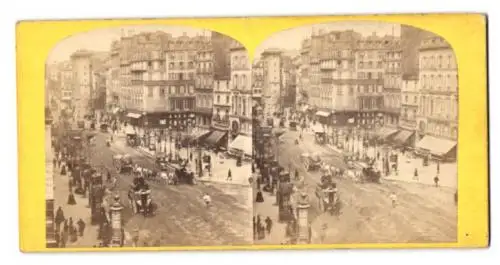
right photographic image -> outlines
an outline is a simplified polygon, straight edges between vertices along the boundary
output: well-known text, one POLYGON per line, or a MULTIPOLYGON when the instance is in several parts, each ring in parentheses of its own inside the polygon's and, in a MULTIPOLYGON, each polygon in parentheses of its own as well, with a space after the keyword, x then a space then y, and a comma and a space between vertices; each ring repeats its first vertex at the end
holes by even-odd
POLYGON ((458 75, 455 54, 449 43, 437 34, 407 25, 370 21, 348 21, 303 26, 279 32, 271 36, 257 48, 252 65, 253 129, 253 225, 254 245, 376 243, 434 243, 457 242, 457 200, 458 75))

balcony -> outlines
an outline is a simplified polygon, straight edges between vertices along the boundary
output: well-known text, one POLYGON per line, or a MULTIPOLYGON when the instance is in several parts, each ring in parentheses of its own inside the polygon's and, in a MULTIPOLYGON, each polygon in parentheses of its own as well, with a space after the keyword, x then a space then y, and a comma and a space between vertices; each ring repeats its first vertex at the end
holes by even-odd
POLYGON ((161 86, 166 85, 166 81, 164 80, 145 80, 147 81, 143 81, 146 86, 161 86))
POLYGON ((144 84, 144 81, 142 80, 136 79, 138 80, 131 80, 130 83, 132 85, 140 85, 144 84))
POLYGON ((197 68, 196 71, 197 74, 212 74, 214 70, 212 67, 208 67, 210 68, 197 68))

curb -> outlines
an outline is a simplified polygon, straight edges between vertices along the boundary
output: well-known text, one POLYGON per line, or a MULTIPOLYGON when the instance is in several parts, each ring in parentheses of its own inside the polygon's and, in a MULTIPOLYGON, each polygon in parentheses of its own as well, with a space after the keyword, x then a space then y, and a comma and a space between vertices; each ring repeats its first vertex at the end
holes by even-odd
POLYGON ((230 182, 226 182, 213 180, 201 179, 198 178, 197 181, 201 183, 206 185, 207 184, 216 184, 220 185, 235 186, 246 187, 250 188, 252 186, 249 184, 245 184, 230 182))

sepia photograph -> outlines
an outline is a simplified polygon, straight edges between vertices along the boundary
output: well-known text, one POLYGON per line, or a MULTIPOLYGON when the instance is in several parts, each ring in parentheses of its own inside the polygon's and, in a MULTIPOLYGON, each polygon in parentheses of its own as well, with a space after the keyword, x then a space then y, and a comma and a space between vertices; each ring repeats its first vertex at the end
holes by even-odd
POLYGON ((457 241, 457 160, 458 84, 457 65, 453 49, 445 39, 433 33, 406 25, 377 22, 352 21, 310 25, 277 32, 258 46, 252 67, 253 115, 253 193, 254 197, 253 218, 254 244, 262 245, 295 244, 397 243, 440 243, 457 241))
POLYGON ((251 65, 245 47, 233 39, 220 33, 187 27, 149 25, 108 28, 76 34, 62 40, 54 47, 46 61, 45 113, 46 191, 46 242, 48 248, 107 247, 213 246, 248 245, 254 243, 251 229, 252 207, 251 167, 252 163, 252 110, 251 65))

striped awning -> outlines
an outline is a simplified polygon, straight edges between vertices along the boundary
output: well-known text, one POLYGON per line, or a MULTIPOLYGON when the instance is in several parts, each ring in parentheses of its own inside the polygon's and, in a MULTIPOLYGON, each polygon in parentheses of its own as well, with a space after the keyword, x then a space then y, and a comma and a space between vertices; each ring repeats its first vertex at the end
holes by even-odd
POLYGON ((215 146, 219 144, 222 139, 227 133, 228 132, 215 130, 210 133, 210 135, 206 138, 205 142, 210 145, 213 146, 215 146))
POLYGON ((429 151, 431 154, 439 156, 443 156, 450 152, 451 149, 455 147, 457 143, 454 141, 449 140, 441 138, 439 138, 431 136, 424 136, 424 138, 417 143, 416 147, 423 150, 429 151))
POLYGON ((403 145, 407 144, 408 140, 411 138, 414 133, 413 131, 403 130, 401 130, 395 135, 394 140, 397 144, 403 145))
POLYGON ((394 135, 399 131, 396 129, 384 127, 378 130, 376 134, 379 139, 383 140, 388 138, 394 135))

